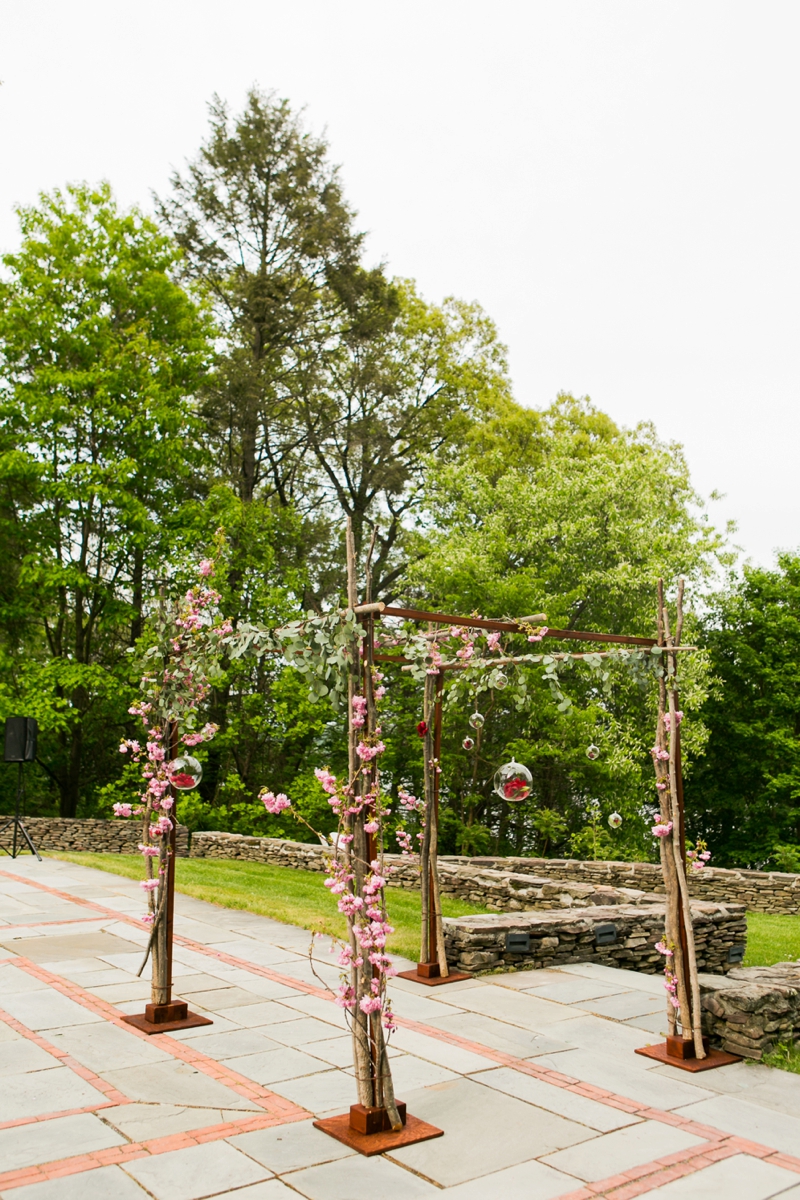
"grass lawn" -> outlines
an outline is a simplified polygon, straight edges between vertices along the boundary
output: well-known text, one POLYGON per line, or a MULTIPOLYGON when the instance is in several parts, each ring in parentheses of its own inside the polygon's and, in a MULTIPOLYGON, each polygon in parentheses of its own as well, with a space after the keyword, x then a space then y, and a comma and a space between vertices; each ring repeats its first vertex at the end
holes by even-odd
MULTIPOLYGON (((227 860, 177 858, 176 863, 177 890, 196 898, 232 908, 243 909, 311 930, 343 937, 346 930, 345 918, 338 913, 329 892, 323 886, 324 875, 263 864, 227 860)), ((420 924, 420 897, 418 892, 393 887, 388 898, 390 917, 395 930, 387 948, 416 962, 419 954, 420 924)), ((47 856, 61 859, 135 879, 143 878, 142 860, 136 855, 79 853, 55 853, 47 856)), ((443 915, 452 917, 490 911, 452 898, 443 897, 443 915)))
POLYGON ((800 915, 787 915, 747 912, 747 947, 744 966, 766 966, 785 961, 796 961, 800 956, 800 915))

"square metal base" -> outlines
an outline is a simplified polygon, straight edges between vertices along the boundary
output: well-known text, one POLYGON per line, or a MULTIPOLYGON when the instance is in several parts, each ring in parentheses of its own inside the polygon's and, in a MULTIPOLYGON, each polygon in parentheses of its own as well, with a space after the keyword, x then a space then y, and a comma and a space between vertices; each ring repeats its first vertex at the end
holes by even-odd
POLYGON ((404 1121, 403 1128, 396 1132, 381 1128, 385 1123, 385 1110, 364 1108, 360 1105, 352 1105, 350 1112, 312 1122, 315 1127, 365 1156, 372 1156, 424 1141, 443 1136, 443 1130, 405 1113, 405 1105, 399 1101, 398 1108, 404 1121), (362 1127, 379 1127, 377 1132, 364 1133, 353 1127, 354 1123, 362 1127))
POLYGON ((214 1024, 212 1020, 189 1011, 186 1002, 174 1001, 164 1005, 146 1005, 145 1014, 127 1015, 120 1019, 149 1035, 214 1024))
POLYGON ((635 1049, 635 1053, 651 1058, 663 1064, 694 1073, 708 1070, 742 1061, 741 1057, 721 1050, 708 1049, 706 1057, 702 1059, 694 1057, 693 1042, 689 1039, 669 1038, 667 1042, 635 1049), (670 1048, 678 1053, 669 1053, 670 1048))
POLYGON ((446 976, 441 975, 438 963, 419 963, 416 969, 398 973, 397 978, 406 979, 428 986, 436 986, 474 978, 467 973, 452 971, 446 976))

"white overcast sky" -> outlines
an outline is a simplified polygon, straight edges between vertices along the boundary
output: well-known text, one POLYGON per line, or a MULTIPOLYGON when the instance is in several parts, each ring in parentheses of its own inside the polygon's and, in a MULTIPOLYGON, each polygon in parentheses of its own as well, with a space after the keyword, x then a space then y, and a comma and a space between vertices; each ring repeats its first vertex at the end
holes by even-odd
POLYGON ((139 0, 135 5, 89 0, 0 0, 0 248, 12 249, 18 237, 13 205, 65 181, 109 179, 123 202, 149 205, 151 189, 165 191, 170 170, 193 156, 206 131, 207 102, 215 91, 237 108, 253 82, 305 108, 311 129, 326 131, 349 197, 369 235, 369 256, 416 280, 431 301, 452 294, 479 301, 494 318, 508 347, 517 400, 542 407, 561 389, 587 396, 622 424, 652 419, 663 436, 683 442, 698 490, 725 494, 711 509, 715 520, 736 519, 739 543, 754 562, 770 566, 776 549, 800 546, 797 482, 800 447, 800 372, 798 366, 800 169, 798 151, 800 4, 795 0, 672 0, 482 0, 225 0, 139 0))

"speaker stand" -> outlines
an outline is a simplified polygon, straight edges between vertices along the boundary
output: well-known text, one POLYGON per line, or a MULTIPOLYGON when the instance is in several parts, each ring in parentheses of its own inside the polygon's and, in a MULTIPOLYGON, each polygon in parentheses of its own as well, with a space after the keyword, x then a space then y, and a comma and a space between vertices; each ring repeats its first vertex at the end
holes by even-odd
POLYGON ((0 837, 10 825, 13 829, 12 848, 10 852, 5 846, 0 845, 0 849, 15 859, 18 853, 22 851, 23 847, 18 850, 18 833, 26 841, 31 853, 41 862, 41 857, 25 827, 21 816, 22 802, 24 794, 23 773, 23 763, 20 761, 16 800, 15 813, 0 829, 0 837))

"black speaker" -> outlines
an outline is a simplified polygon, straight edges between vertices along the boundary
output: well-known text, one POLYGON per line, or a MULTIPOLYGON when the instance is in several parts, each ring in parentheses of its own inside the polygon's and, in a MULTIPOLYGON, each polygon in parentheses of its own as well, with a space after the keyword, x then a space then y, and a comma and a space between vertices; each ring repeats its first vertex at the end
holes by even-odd
POLYGON ((5 724, 4 761, 9 762, 31 762, 36 760, 38 727, 36 719, 31 718, 7 718, 5 724))

